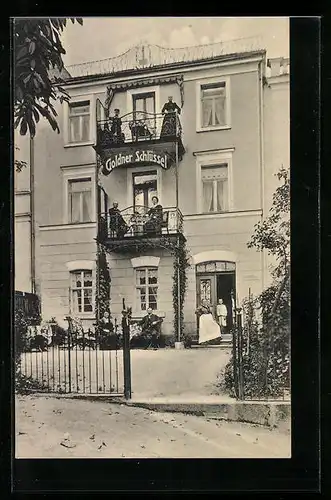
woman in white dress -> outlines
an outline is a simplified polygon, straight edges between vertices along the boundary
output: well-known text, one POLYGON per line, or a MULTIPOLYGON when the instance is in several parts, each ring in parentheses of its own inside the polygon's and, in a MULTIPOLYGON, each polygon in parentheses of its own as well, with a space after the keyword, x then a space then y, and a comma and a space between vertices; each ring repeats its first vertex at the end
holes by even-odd
POLYGON ((203 299, 200 307, 196 311, 197 316, 198 314, 199 320, 199 344, 210 341, 216 339, 220 337, 220 327, 213 317, 210 306, 207 300, 203 299))

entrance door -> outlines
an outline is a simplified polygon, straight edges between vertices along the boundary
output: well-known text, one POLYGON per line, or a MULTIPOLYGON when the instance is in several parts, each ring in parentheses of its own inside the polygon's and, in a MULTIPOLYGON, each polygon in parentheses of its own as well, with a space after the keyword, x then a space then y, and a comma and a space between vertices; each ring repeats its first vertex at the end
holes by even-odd
POLYGON ((139 94, 133 96, 133 117, 135 121, 142 120, 147 126, 149 131, 154 135, 156 130, 155 105, 155 95, 154 91, 149 93, 145 93, 139 94))
POLYGON ((216 288, 217 300, 222 299, 227 308, 227 330, 230 330, 232 328, 234 320, 234 313, 233 309, 235 298, 235 272, 229 272, 227 273, 221 273, 216 275, 216 288))
POLYGON ((217 301, 216 276, 211 274, 209 275, 197 275, 197 308, 201 305, 202 300, 207 300, 211 307, 214 312, 217 301))
POLYGON ((236 292, 235 287, 235 263, 231 262, 217 261, 211 261, 198 264, 196 269, 197 301, 197 307, 201 306, 201 300, 206 299, 210 305, 215 318, 216 318, 216 307, 219 299, 222 299, 227 308, 227 328, 228 332, 232 328, 234 321, 234 313, 236 292))

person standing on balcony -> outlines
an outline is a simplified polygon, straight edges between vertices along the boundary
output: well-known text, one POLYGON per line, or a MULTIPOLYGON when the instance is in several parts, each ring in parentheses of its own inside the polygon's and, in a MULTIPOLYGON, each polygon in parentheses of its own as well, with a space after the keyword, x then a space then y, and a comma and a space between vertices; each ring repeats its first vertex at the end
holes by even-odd
POLYGON ((181 111, 180 107, 173 101, 173 96, 168 96, 168 102, 164 104, 161 112, 164 116, 160 136, 162 138, 176 135, 176 127, 177 121, 176 112, 180 115, 181 111))
POLYGON ((124 219, 118 207, 118 202, 114 200, 113 205, 114 206, 109 209, 109 225, 111 233, 111 235, 120 238, 124 237, 129 228, 124 219))
POLYGON ((157 196, 153 196, 152 199, 152 207, 148 210, 147 215, 148 215, 148 219, 145 225, 146 230, 147 232, 151 232, 159 234, 162 232, 162 228, 163 208, 162 206, 159 202, 159 200, 157 196))
POLYGON ((123 133, 122 132, 122 121, 119 115, 120 111, 119 109, 115 109, 114 112, 114 117, 111 118, 111 129, 110 129, 113 139, 114 143, 122 143, 125 141, 125 137, 123 133))

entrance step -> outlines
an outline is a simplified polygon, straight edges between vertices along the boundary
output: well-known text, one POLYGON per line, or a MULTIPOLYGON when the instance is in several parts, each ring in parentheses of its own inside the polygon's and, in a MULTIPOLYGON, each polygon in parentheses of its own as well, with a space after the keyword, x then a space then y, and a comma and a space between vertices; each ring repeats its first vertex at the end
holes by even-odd
POLYGON ((199 344, 198 341, 198 337, 192 341, 191 347, 194 348, 224 348, 231 348, 232 346, 232 335, 230 334, 224 334, 221 340, 217 339, 216 339, 214 343, 206 344, 199 344))

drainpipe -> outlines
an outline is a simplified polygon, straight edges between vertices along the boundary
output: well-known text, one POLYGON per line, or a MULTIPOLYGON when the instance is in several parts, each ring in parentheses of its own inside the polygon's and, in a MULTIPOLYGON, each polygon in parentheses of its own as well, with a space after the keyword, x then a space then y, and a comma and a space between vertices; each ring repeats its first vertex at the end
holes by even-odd
POLYGON ((35 261, 35 210, 34 177, 34 139, 30 136, 30 235, 31 249, 30 258, 31 280, 31 292, 35 294, 36 292, 36 284, 35 261))
MULTIPOLYGON (((265 73, 264 58, 263 61, 259 63, 259 118, 260 126, 259 124, 260 132, 260 162, 261 184, 261 201, 262 215, 262 219, 264 218, 265 206, 265 195, 264 191, 265 187, 264 168, 265 168, 264 151, 264 103, 263 96, 264 88, 263 77, 265 73)), ((265 253, 262 249, 261 255, 262 265, 262 289, 264 289, 265 283, 265 253)))

